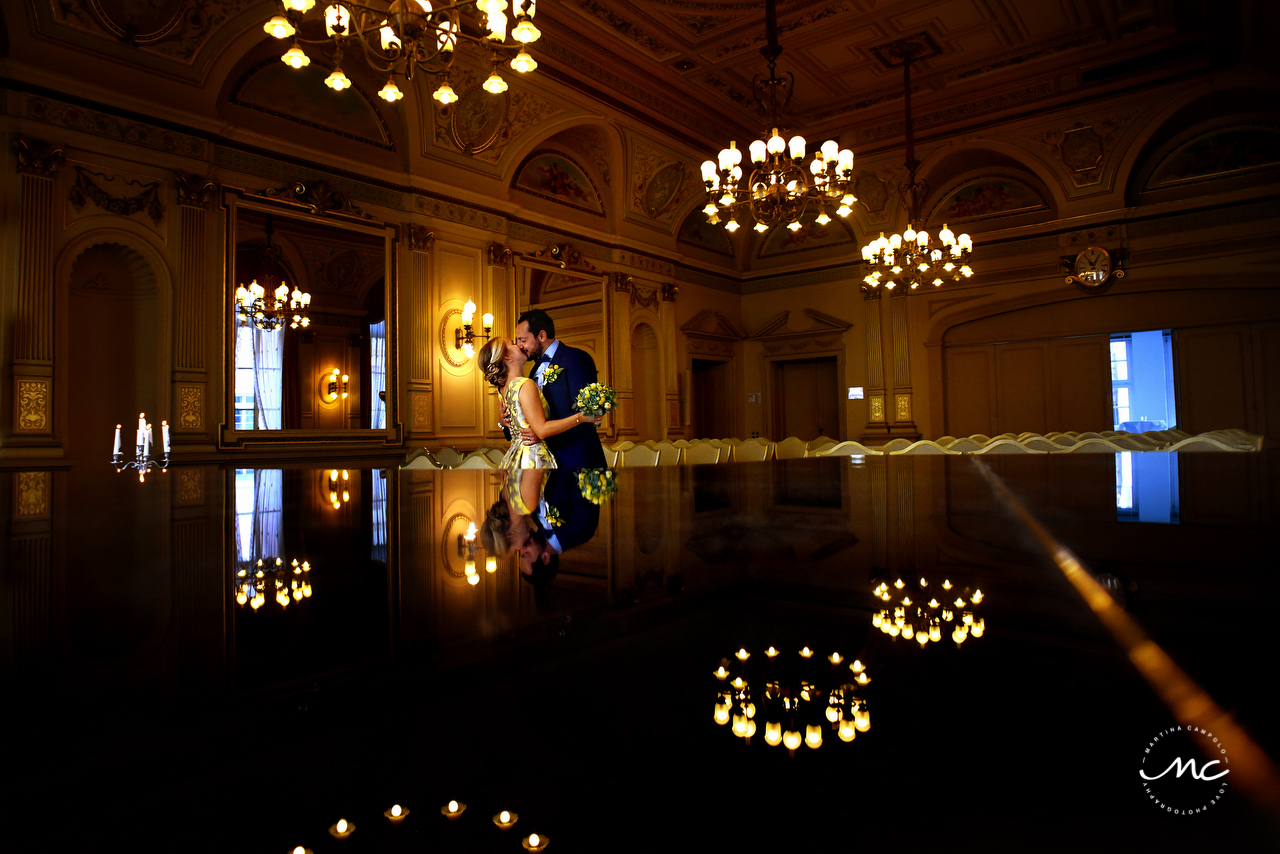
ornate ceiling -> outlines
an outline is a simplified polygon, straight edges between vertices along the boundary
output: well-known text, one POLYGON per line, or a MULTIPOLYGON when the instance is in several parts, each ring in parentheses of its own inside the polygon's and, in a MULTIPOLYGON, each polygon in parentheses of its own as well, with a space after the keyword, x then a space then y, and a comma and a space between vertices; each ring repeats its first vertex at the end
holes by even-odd
MULTIPOLYGON (((778 0, 777 11, 781 54, 777 70, 795 74, 795 92, 788 111, 789 128, 815 140, 837 135, 863 151, 901 139, 903 74, 890 46, 901 39, 914 39, 925 50, 911 68, 917 131, 972 124, 1005 112, 1034 110, 1083 93, 1089 94, 1205 64, 1204 5, 1141 0, 778 0)), ((728 138, 758 137, 765 121, 752 99, 752 77, 766 77, 764 3, 754 0, 559 0, 538 5, 545 36, 539 58, 575 84, 702 147, 720 149, 728 138)))

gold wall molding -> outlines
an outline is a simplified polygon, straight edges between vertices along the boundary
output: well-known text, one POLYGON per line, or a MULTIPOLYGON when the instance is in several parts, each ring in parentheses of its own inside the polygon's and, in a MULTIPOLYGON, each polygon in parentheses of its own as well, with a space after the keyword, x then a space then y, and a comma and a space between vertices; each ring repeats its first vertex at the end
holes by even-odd
POLYGON ((50 494, 51 480, 49 471, 24 471, 16 473, 14 480, 14 521, 27 521, 50 518, 50 494))
POLYGON ((869 398, 870 409, 869 420, 875 422, 885 422, 884 399, 883 395, 874 395, 869 398))
POLYGON ((899 421, 910 421, 911 417, 910 394, 908 393, 895 394, 895 418, 899 421))
POLYGON ((420 432, 430 432, 432 428, 431 412, 432 408, 432 400, 430 392, 413 392, 412 397, 412 418, 413 430, 420 432))
MULTIPOLYGON (((201 295, 203 283, 208 276, 207 227, 208 215, 204 205, 182 204, 179 213, 181 236, 180 251, 181 255, 176 302, 176 368, 191 370, 203 370, 205 365, 205 340, 206 314, 202 309, 201 295)), ((180 199, 184 191, 179 189, 180 199)))
POLYGON ((46 433, 50 431, 51 417, 50 409, 51 399, 51 378, 39 378, 27 379, 17 378, 15 382, 15 419, 14 431, 20 433, 46 433))
POLYGON ((178 428, 186 430, 199 430, 203 428, 203 386, 196 384, 178 385, 178 428))

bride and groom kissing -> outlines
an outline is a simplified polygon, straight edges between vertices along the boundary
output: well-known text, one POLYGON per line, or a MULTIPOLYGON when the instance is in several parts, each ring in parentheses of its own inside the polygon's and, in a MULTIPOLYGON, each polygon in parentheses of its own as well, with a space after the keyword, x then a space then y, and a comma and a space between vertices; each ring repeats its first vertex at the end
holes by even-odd
POLYGON ((509 432, 512 440, 501 465, 507 469, 555 468, 572 469, 607 467, 597 428, 602 418, 586 415, 574 407, 580 391, 597 380, 597 369, 589 353, 570 346, 556 338, 554 320, 542 309, 530 309, 519 316, 515 338, 493 338, 480 349, 477 362, 486 380, 498 389, 502 397, 501 425, 509 432), (523 376, 527 364, 534 365, 529 377, 523 376))

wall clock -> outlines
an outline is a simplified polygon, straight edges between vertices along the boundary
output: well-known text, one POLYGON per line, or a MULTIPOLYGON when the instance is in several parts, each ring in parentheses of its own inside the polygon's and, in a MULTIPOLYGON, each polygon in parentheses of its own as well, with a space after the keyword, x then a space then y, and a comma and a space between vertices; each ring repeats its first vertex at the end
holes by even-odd
POLYGON ((1077 255, 1072 265, 1073 275, 1066 277, 1066 283, 1078 283, 1088 288, 1102 287, 1111 277, 1124 278, 1124 271, 1116 268, 1111 255, 1106 249, 1096 246, 1089 246, 1077 255))

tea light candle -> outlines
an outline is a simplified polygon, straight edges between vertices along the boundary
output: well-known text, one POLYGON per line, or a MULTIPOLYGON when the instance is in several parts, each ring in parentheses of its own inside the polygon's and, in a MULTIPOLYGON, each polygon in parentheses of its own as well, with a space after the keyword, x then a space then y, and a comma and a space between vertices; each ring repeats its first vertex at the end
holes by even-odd
POLYGON ((398 825, 409 814, 409 810, 402 808, 398 803, 382 813, 389 819, 393 825, 398 825))
POLYGON ((441 808, 441 813, 451 820, 457 819, 465 810, 467 805, 459 802, 455 800, 451 800, 441 808))
POLYGON ((776 657, 779 653, 775 647, 771 646, 765 651, 766 656, 771 659, 776 657))
POLYGON ((735 654, 738 659, 745 662, 751 655, 744 648, 740 648, 735 654))
POLYGON ((518 819, 518 815, 507 810, 503 810, 498 814, 493 817, 494 824, 505 831, 514 825, 518 819))
POLYGON ((723 666, 720 666, 714 673, 714 674, 718 680, 723 681, 727 678, 729 674, 723 666))
POLYGON ((340 839, 344 839, 351 835, 355 829, 355 825, 346 821, 345 819, 339 819, 335 824, 329 828, 329 833, 336 838, 340 839))
POLYGON ((807 659, 811 658, 813 654, 812 650, 806 646, 800 652, 801 657, 807 659))
POLYGON ((549 843, 549 837, 539 835, 535 833, 522 840, 522 845, 527 851, 536 852, 544 850, 549 843))

